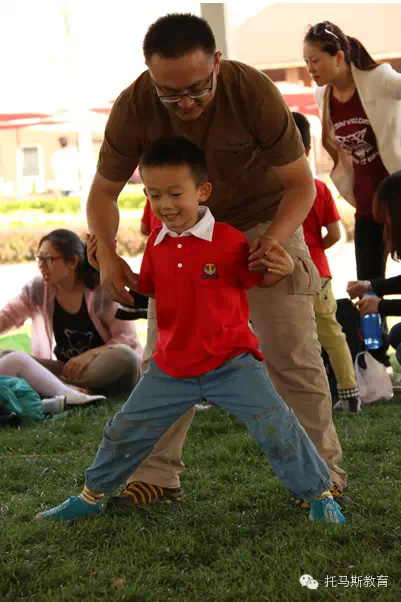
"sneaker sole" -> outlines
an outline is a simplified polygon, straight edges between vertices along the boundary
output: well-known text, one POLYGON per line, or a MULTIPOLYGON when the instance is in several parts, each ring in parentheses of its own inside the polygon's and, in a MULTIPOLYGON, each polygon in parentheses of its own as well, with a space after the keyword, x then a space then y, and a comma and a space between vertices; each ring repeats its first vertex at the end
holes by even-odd
POLYGON ((121 510, 128 511, 132 510, 138 507, 150 506, 154 504, 162 503, 167 504, 172 504, 183 501, 184 497, 183 491, 171 494, 166 494, 160 498, 156 499, 149 504, 139 504, 134 501, 132 497, 128 494, 121 494, 116 496, 112 496, 108 501, 106 507, 106 511, 111 510, 116 508, 121 510))
MULTIPOLYGON (((334 501, 342 508, 345 508, 353 503, 353 501, 350 497, 343 495, 345 496, 333 496, 334 501)), ((299 509, 310 509, 311 507, 311 503, 306 502, 302 500, 296 500, 296 507, 299 509)))
POLYGON ((353 500, 349 497, 344 495, 342 496, 333 496, 334 501, 342 508, 344 508, 352 504, 353 502, 353 500))

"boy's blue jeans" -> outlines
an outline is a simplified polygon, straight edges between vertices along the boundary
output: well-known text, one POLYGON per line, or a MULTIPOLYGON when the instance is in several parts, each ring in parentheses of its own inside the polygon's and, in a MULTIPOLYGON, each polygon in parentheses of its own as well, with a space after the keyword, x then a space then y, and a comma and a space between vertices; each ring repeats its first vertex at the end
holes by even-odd
POLYGON ((113 493, 149 454, 161 435, 194 404, 206 399, 233 414, 245 424, 269 460, 273 471, 287 489, 298 498, 310 501, 332 485, 326 464, 319 456, 315 447, 293 413, 275 392, 265 372, 264 364, 249 354, 242 354, 228 361, 216 369, 196 378, 175 379, 162 372, 153 361, 122 408, 105 426, 103 438, 92 466, 86 472, 86 486, 98 492, 113 493))

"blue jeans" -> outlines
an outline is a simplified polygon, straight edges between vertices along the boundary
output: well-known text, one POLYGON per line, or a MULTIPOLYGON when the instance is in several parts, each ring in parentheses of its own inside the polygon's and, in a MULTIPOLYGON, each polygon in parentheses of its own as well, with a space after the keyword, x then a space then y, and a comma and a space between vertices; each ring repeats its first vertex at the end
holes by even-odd
POLYGON ((245 424, 269 460, 273 471, 287 489, 297 497, 309 501, 332 486, 326 464, 319 456, 315 447, 294 414, 276 393, 265 372, 264 364, 249 354, 242 354, 228 361, 216 369, 196 378, 175 379, 162 372, 153 361, 122 408, 105 426, 103 438, 92 466, 86 472, 86 485, 97 492, 110 493, 115 491, 150 453, 161 435, 193 405, 205 399, 210 401, 233 414, 245 424))

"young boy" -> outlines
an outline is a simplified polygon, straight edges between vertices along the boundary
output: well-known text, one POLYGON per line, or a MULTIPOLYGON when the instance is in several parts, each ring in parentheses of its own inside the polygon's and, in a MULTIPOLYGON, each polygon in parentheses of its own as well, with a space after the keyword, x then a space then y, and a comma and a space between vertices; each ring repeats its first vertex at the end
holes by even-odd
MULTIPOLYGON (((162 222, 156 217, 152 210, 149 199, 146 199, 146 201, 140 225, 140 231, 142 235, 148 237, 154 228, 162 226, 162 222)), ((147 333, 147 339, 143 357, 143 371, 146 371, 150 361, 153 347, 156 341, 152 339, 149 339, 149 333, 154 331, 154 329, 148 330, 147 333)), ((148 320, 155 320, 156 311, 155 310, 154 299, 149 298, 148 309, 148 320)), ((213 407, 213 404, 203 403, 201 404, 195 404, 195 411, 199 412, 207 410, 213 407)))
POLYGON ((93 464, 86 472, 86 484, 80 495, 68 498, 63 504, 37 515, 40 519, 67 520, 98 514, 101 510, 100 501, 105 493, 112 493, 149 454, 163 433, 196 402, 205 398, 227 410, 243 421, 267 456, 275 473, 287 489, 298 497, 312 502, 310 518, 327 523, 346 523, 328 488, 332 485, 325 462, 319 457, 315 447, 293 413, 275 392, 266 374, 257 339, 248 326, 249 314, 246 289, 256 285, 266 287, 274 285, 293 270, 293 261, 277 243, 262 261, 263 273, 250 272, 248 268, 249 247, 245 236, 227 224, 215 222, 208 208, 198 206, 208 199, 211 191, 203 152, 183 136, 158 139, 144 154, 140 163, 141 175, 154 213, 164 224, 150 233, 137 286, 138 292, 155 296, 159 336, 150 366, 122 408, 106 425, 103 439, 93 464))
MULTIPOLYGON (((336 318, 337 305, 333 293, 331 283, 332 276, 330 270, 325 251, 336 243, 341 237, 339 223, 341 219, 329 189, 322 181, 315 179, 315 184, 317 193, 313 206, 303 224, 305 240, 308 246, 313 261, 319 272, 321 279, 321 292, 314 300, 314 307, 319 341, 327 353, 336 377, 339 398, 339 402, 335 405, 335 409, 347 409, 351 412, 356 413, 360 411, 360 397, 351 353, 344 333, 336 318), (323 226, 327 229, 327 233, 323 238, 322 231, 323 226)), ((310 125, 306 117, 294 111, 293 116, 303 139, 306 156, 310 154, 311 144, 310 125)))

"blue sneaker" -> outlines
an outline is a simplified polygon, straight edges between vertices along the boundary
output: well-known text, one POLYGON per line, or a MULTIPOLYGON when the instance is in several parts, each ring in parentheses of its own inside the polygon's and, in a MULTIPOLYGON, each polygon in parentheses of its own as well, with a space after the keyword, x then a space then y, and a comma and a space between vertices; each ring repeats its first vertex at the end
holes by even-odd
POLYGON ((100 503, 93 504, 89 504, 84 501, 78 496, 71 496, 61 504, 48 510, 37 514, 35 519, 42 520, 59 520, 68 521, 79 518, 88 516, 92 516, 101 513, 101 508, 100 503))
POLYGON ((312 504, 310 512, 309 517, 312 521, 318 522, 322 522, 326 524, 346 524, 346 520, 343 515, 338 504, 332 498, 328 497, 312 501, 312 504))

